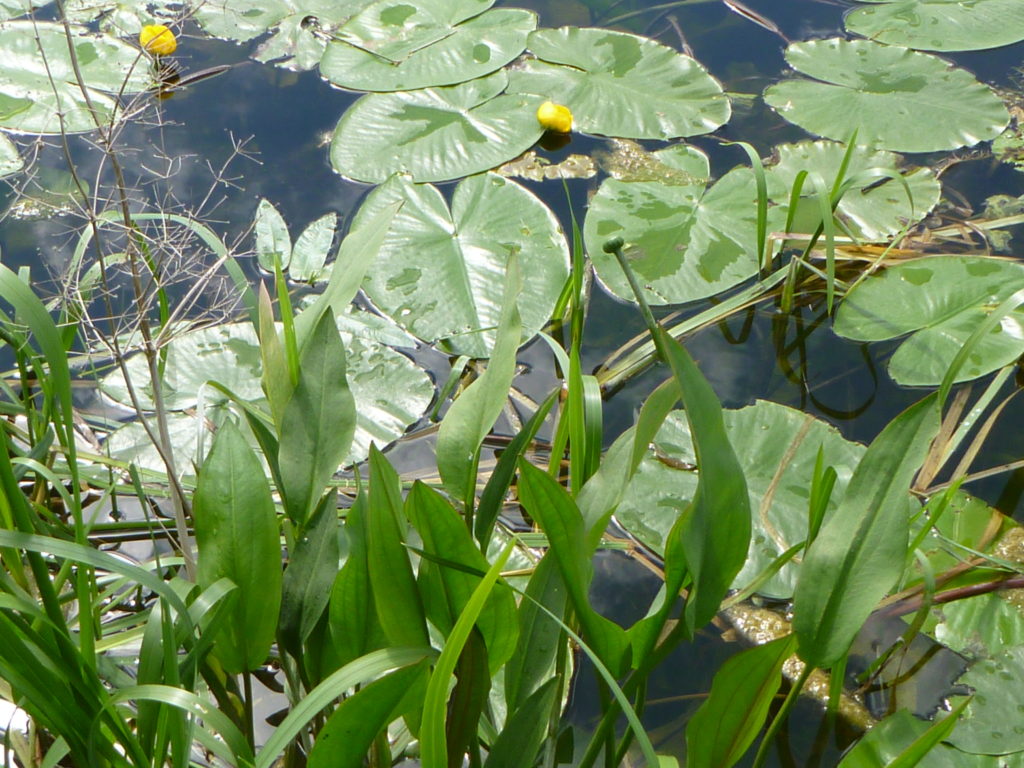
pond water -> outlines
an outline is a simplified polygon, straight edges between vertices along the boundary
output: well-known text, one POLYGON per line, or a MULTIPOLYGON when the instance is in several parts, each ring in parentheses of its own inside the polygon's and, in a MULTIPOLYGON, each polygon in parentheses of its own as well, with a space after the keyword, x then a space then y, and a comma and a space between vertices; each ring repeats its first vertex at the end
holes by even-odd
MULTIPOLYGON (((297 72, 250 59, 256 44, 211 39, 193 22, 188 22, 175 61, 183 75, 226 64, 230 68, 148 105, 144 119, 128 128, 121 138, 132 186, 148 205, 195 212, 228 242, 251 249, 251 224, 260 198, 270 200, 287 221, 293 237, 326 213, 350 220, 372 186, 342 178, 331 167, 328 144, 340 115, 352 106, 358 95, 329 85, 316 71, 297 72)), ((856 3, 839 0, 748 0, 744 7, 716 1, 681 3, 622 1, 538 0, 503 4, 537 10, 541 26, 600 25, 646 35, 669 46, 691 52, 734 98, 735 117, 713 135, 693 138, 691 143, 708 154, 713 179, 750 160, 740 147, 722 145, 721 140, 749 142, 766 158, 778 144, 803 140, 809 135, 765 105, 758 95, 784 74, 786 42, 843 35, 843 17, 856 3)), ((867 443, 902 410, 922 397, 922 389, 898 386, 884 369, 898 342, 864 343, 838 337, 820 300, 785 318, 768 302, 689 336, 686 344, 726 408, 739 408, 761 399, 792 406, 835 425, 846 439, 867 443)), ((678 651, 653 678, 646 721, 660 751, 682 754, 682 725, 709 688, 711 675, 734 649, 716 629, 678 651)), ((928 224, 934 227, 978 213, 992 194, 1024 195, 1024 174, 981 153, 962 152, 942 177, 946 203, 928 224)), ((0 224, 4 264, 30 267, 34 278, 60 274, 70 260, 75 241, 68 231, 70 218, 9 213, 0 224)), ((613 351, 645 331, 635 305, 616 299, 595 279, 585 333, 584 369, 598 370, 613 351)), ((594 594, 598 609, 628 623, 645 607, 658 582, 630 557, 609 551, 599 556, 594 594)), ((807 701, 789 736, 789 749, 771 757, 776 765, 834 765, 851 736, 823 721, 817 705, 807 701)), ((668 373, 655 365, 607 393, 604 438, 607 445, 634 421, 637 408, 668 373)), ((1019 88, 1024 42, 987 51, 943 55, 983 81, 1001 88, 1019 88)), ((1017 461, 1024 453, 1024 403, 1011 400, 973 467, 982 468, 1017 461)), ((549 205, 567 230, 572 212, 581 220, 603 177, 567 180, 568 200, 561 181, 521 181, 549 205)), ((1007 515, 1024 517, 1024 468, 973 482, 968 489, 1007 515)), ((33 174, 40 184, 67 188, 62 148, 54 141, 39 142, 18 137, 23 152, 35 156, 33 174)), ((542 397, 553 378, 544 346, 536 341, 520 355, 530 368, 518 385, 529 396, 542 397)), ((539 151, 552 162, 608 151, 607 140, 575 134, 564 148, 539 151)), ((583 731, 593 725, 589 674, 573 698, 572 715, 583 731)), ((412 353, 440 385, 448 375, 449 356, 424 348, 412 353)), ((694 316, 730 296, 728 291, 712 299, 657 308, 658 316, 694 316)), ((105 173, 99 151, 77 148, 75 158, 83 179, 105 173)), ((414 471, 429 465, 420 449, 405 449, 404 468, 414 471)), ((934 678, 951 682, 956 662, 946 658, 934 664, 934 678)), ((915 165, 947 163, 949 152, 911 154, 915 165)), ((1023 233, 1018 227, 1003 254, 1020 254, 1023 233)), ((922 694, 921 711, 926 712, 947 689, 922 694)), ((16 176, 8 200, 13 204, 27 183, 16 176)), ((254 257, 244 262, 253 281, 261 274, 254 257)), ((647 140, 649 151, 666 144, 647 140)))

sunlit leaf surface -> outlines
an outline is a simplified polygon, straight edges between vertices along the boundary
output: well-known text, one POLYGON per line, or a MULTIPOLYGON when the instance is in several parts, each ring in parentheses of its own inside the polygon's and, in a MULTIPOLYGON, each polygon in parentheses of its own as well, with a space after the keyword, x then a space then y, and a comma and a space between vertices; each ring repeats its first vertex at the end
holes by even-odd
POLYGON ((766 89, 764 98, 781 116, 815 134, 844 141, 857 129, 859 141, 879 148, 905 152, 925 152, 954 149, 993 139, 1006 127, 1010 116, 998 97, 966 70, 955 68, 942 59, 900 47, 883 45, 866 40, 848 41, 836 38, 793 43, 787 48, 786 58, 792 68, 808 78, 789 78, 766 89))
POLYGON ((71 133, 95 130, 97 121, 109 122, 117 106, 112 93, 135 94, 150 87, 149 59, 136 47, 109 35, 97 35, 80 26, 70 26, 75 59, 72 60, 64 28, 61 24, 47 22, 11 21, 0 24, 0 128, 23 133, 54 134, 63 131, 71 133), (76 65, 87 91, 93 113, 79 84, 76 65))
POLYGON ((731 113, 729 101, 718 82, 695 60, 647 38, 603 29, 566 27, 557 30, 543 29, 530 34, 527 47, 536 56, 511 73, 510 91, 536 95, 566 106, 573 112, 575 130, 623 138, 668 139, 709 133, 728 121, 731 113))
POLYGON ((407 172, 418 182, 444 181, 492 169, 517 156, 531 146, 543 132, 535 116, 536 108, 542 100, 535 96, 501 95, 508 77, 503 71, 459 85, 390 94, 370 94, 358 100, 339 121, 331 146, 331 161, 336 171, 355 180, 380 183, 396 172, 407 172))
MULTIPOLYGON (((838 477, 829 506, 831 512, 842 498, 853 470, 865 450, 862 445, 844 440, 835 428, 800 411, 762 400, 751 407, 723 412, 726 429, 746 477, 752 512, 752 536, 747 562, 734 581, 736 589, 746 585, 784 551, 807 538, 809 484, 819 447, 823 448, 825 465, 835 467, 838 477)), ((696 488, 698 476, 688 425, 684 413, 678 410, 668 417, 639 466, 615 515, 618 522, 651 549, 662 555, 665 540, 681 507, 688 503, 696 488)), ((763 595, 783 599, 791 597, 799 569, 798 562, 791 562, 758 590, 763 595)))
MULTIPOLYGON (((348 381, 356 401, 357 419, 356 432, 346 464, 366 458, 371 440, 382 446, 396 440, 427 408, 433 396, 433 385, 424 371, 405 356, 360 334, 352 334, 354 317, 348 316, 345 324, 339 323, 346 349, 348 381)), ((228 398, 204 383, 211 380, 219 382, 243 399, 257 401, 263 397, 260 381, 261 364, 256 338, 249 324, 232 324, 196 331, 178 337, 169 345, 164 383, 168 409, 179 411, 192 410, 202 399, 206 407, 216 409, 226 404, 228 398)), ((129 424, 110 435, 111 449, 119 458, 132 458, 138 453, 140 463, 156 470, 163 467, 138 424, 129 424)), ((196 436, 203 425, 193 416, 183 414, 181 424, 175 429, 181 457, 188 459, 194 454, 196 436)), ((103 393, 124 405, 130 402, 121 373, 114 371, 100 383, 103 393)), ((134 382, 146 381, 145 362, 140 354, 127 361, 134 382)), ((140 387, 143 408, 152 407, 149 389, 140 387)))
POLYGON ((364 91, 397 91, 460 83, 494 72, 520 54, 525 47, 527 36, 536 26, 536 14, 522 9, 506 8, 482 12, 489 4, 474 0, 420 0, 414 4, 400 0, 382 0, 373 4, 338 29, 321 62, 321 73, 335 85, 364 91))
POLYGON ((568 273, 568 247, 553 213, 521 185, 491 173, 468 178, 455 188, 450 210, 440 191, 433 186, 417 185, 397 176, 370 194, 352 224, 355 228, 383 206, 404 199, 363 287, 376 306, 409 332, 428 342, 440 342, 450 351, 475 357, 489 356, 500 313, 504 276, 510 254, 518 254, 524 283, 518 304, 526 340, 547 322, 568 273))
POLYGON ((860 5, 846 16, 845 25, 848 31, 865 36, 878 42, 932 51, 958 51, 994 48, 1024 40, 1024 4, 1016 0, 972 0, 966 3, 959 0, 858 0, 871 5, 860 5))
MULTIPOLYGON (((843 300, 836 315, 835 332, 847 338, 864 341, 876 341, 912 334, 897 350, 888 363, 888 371, 898 383, 909 386, 934 386, 940 383, 954 357, 971 334, 997 305, 1024 285, 1024 265, 1009 261, 979 257, 944 256, 917 260, 887 269, 867 279, 843 300)), ((1024 353, 1024 309, 1011 311, 977 346, 960 370, 956 381, 966 381, 985 375, 1011 362, 1024 353)))

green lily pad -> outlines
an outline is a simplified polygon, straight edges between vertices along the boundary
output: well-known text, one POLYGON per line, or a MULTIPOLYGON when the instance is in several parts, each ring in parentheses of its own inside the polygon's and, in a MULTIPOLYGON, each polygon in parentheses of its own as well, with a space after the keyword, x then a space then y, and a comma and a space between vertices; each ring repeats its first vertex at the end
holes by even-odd
MULTIPOLYGON (((876 768, 887 765, 894 765, 904 752, 934 724, 915 716, 905 709, 900 709, 874 726, 843 756, 838 768, 876 768)), ((1024 762, 1024 754, 1013 754, 999 757, 966 753, 945 743, 939 743, 925 754, 915 765, 919 768, 1019 768, 1024 762)))
POLYGON ((257 3, 252 0, 205 0, 196 7, 195 16, 206 32, 215 37, 243 42, 271 33, 252 56, 259 61, 271 62, 295 70, 308 70, 317 66, 326 49, 331 30, 370 4, 371 0, 261 0, 257 3))
POLYGON ((1000 755, 1024 751, 1024 705, 1021 701, 1019 693, 1024 680, 1024 646, 1017 645, 992 658, 977 660, 958 681, 974 690, 973 697, 948 741, 958 748, 967 752, 991 755, 1000 755))
POLYGON ((365 91, 398 91, 461 83, 497 71, 525 49, 527 36, 536 26, 536 15, 530 11, 513 8, 484 11, 494 0, 418 0, 415 4, 402 0, 379 0, 337 29, 320 64, 322 75, 338 86, 365 91))
MULTIPOLYGON (((646 292, 647 301, 657 304, 680 303, 715 295, 754 275, 757 270, 756 185, 749 169, 733 169, 713 186, 705 188, 709 170, 707 157, 694 147, 679 145, 647 155, 639 181, 616 178, 606 179, 590 203, 584 226, 585 243, 598 275, 609 291, 626 300, 633 300, 633 293, 615 258, 603 252, 603 242, 620 235, 626 242, 625 251, 646 292)), ((929 169, 917 169, 903 174, 903 181, 882 174, 900 175, 899 157, 891 153, 855 148, 846 175, 860 181, 842 198, 835 216, 857 237, 875 241, 889 236, 924 217, 938 200, 940 186, 929 169)), ((778 162, 766 172, 770 199, 768 231, 781 231, 785 225, 793 179, 803 170, 815 171, 831 186, 846 152, 844 145, 821 141, 777 146, 778 162)), ((789 228, 793 232, 814 233, 820 222, 820 209, 813 183, 805 181, 799 210, 789 228)))
MULTIPOLYGON (((781 553, 806 538, 810 484, 819 447, 823 449, 825 465, 834 467, 838 475, 829 506, 829 515, 842 498, 851 475, 865 450, 862 445, 844 440, 835 428, 800 411, 760 400, 755 405, 723 413, 727 432, 745 473, 753 516, 753 527, 748 560, 734 582, 735 589, 745 586, 781 553)), ((688 503, 697 486, 695 459, 685 413, 679 411, 671 413, 653 440, 653 448, 644 456, 615 513, 619 524, 658 554, 664 554, 664 541, 681 509, 688 503)), ((789 563, 758 590, 763 595, 783 599, 791 598, 799 569, 799 559, 789 563)), ((632 440, 632 431, 618 439, 632 440)))
MULTIPOLYGON (((940 383, 954 357, 974 330, 999 303, 1024 285, 1024 265, 1009 261, 979 257, 942 256, 915 260, 889 268, 867 279, 845 297, 836 315, 835 332, 841 336, 860 341, 876 341, 911 334, 900 346, 889 361, 888 370, 895 381, 906 386, 934 386, 940 383)), ((958 373, 957 381, 967 381, 980 377, 1012 362, 1024 353, 1024 308, 1009 313, 978 345, 958 373)))
POLYGON ((941 607, 942 618, 932 633, 936 640, 956 652, 973 657, 984 656, 993 656, 1011 647, 1024 645, 1024 612, 1019 605, 997 592, 955 601, 941 607))
POLYGON ((972 0, 968 3, 957 0, 859 0, 873 5, 857 7, 845 17, 846 30, 882 43, 934 51, 959 51, 989 49, 1011 44, 1024 39, 1024 5, 1016 0, 972 0))
MULTIPOLYGON (((39 134, 73 133, 95 130, 96 123, 78 83, 70 55, 63 25, 49 22, 11 21, 0 24, 0 128, 17 132, 39 134)), ((71 26, 71 34, 79 71, 85 84, 97 119, 108 123, 118 106, 109 93, 133 94, 144 90, 152 84, 148 60, 135 46, 108 35, 97 35, 80 26, 71 26)))
POLYGON ((145 24, 159 23, 171 25, 181 18, 181 4, 179 0, 153 0, 143 3, 133 0, 64 0, 64 11, 68 20, 76 24, 89 24, 97 22, 100 30, 122 36, 129 35, 137 35, 145 24))
MULTIPOLYGON (((708 159, 701 151, 682 144, 654 153, 654 157, 668 167, 686 174, 674 182, 605 180, 592 200, 584 224, 585 244, 598 276, 610 292, 626 300, 633 300, 632 290, 615 256, 604 253, 602 245, 610 238, 621 236, 626 242, 625 252, 651 304, 680 303, 714 295, 750 277, 757 271, 756 189, 751 171, 736 168, 707 190, 708 159)), ((785 219, 772 209, 773 229, 781 229, 785 219)))
POLYGON ((27 13, 34 9, 48 4, 51 0, 0 0, 0 21, 4 21, 18 17, 27 13))
MULTIPOLYGON (((212 437, 212 428, 218 426, 230 415, 230 410, 221 404, 207 409, 202 420, 194 413, 175 411, 166 414, 169 441, 178 471, 188 476, 194 476, 193 463, 199 461, 198 448, 201 440, 205 442, 205 448, 209 448, 212 437)), ((104 443, 104 447, 110 457, 116 460, 135 463, 139 468, 162 473, 166 472, 166 465, 142 424, 138 420, 127 423, 110 433, 104 443)), ((156 431, 156 425, 150 417, 150 426, 156 431)))
POLYGON ((647 38, 604 29, 564 27, 539 30, 529 36, 528 47, 537 57, 511 73, 509 92, 530 94, 565 105, 573 112, 575 128, 583 132, 623 138, 669 139, 710 133, 728 121, 731 113, 729 101, 718 82, 695 60, 647 38))
POLYGON ((5 135, 0 134, 0 177, 4 177, 20 171, 24 166, 24 162, 17 146, 12 140, 5 135))
POLYGON ((766 88, 764 100, 787 120, 817 135, 846 141, 856 128, 859 142, 879 148, 905 152, 925 152, 955 149, 995 138, 1007 125, 1010 117, 1000 98, 965 70, 954 68, 940 58, 901 47, 884 45, 865 40, 848 41, 836 38, 794 43, 787 48, 786 57, 793 69, 814 79, 792 78, 766 88))
MULTIPOLYGON (((352 330, 358 318, 350 314, 346 319, 342 333, 345 344, 348 381, 356 401, 357 427, 350 453, 344 463, 351 464, 367 458, 371 440, 381 447, 400 437, 408 426, 422 416, 432 401, 434 387, 426 373, 407 357, 352 330)), ((229 324, 190 332, 177 337, 168 345, 164 379, 165 408, 173 412, 190 411, 202 402, 207 414, 214 413, 230 404, 228 398, 205 382, 217 381, 245 400, 258 402, 264 398, 260 383, 261 363, 258 342, 250 324, 229 324)), ((111 449, 117 448, 117 458, 136 460, 133 455, 155 459, 143 465, 158 470, 164 468, 152 448, 138 424, 129 424, 111 434, 111 449)), ((180 441, 181 457, 187 460, 194 455, 196 440, 203 426, 192 415, 183 414, 193 422, 182 421, 174 431, 180 441)), ((137 383, 148 381, 146 362, 138 353, 127 361, 130 376, 137 386, 143 408, 152 408, 152 388, 137 383)), ((130 401, 121 372, 116 370, 99 382, 101 391, 116 402, 129 405, 130 401)))
MULTIPOLYGON (((891 152, 875 151, 859 146, 852 151, 845 179, 859 179, 856 187, 843 196, 836 210, 837 218, 858 238, 870 241, 885 240, 925 217, 938 202, 941 190, 939 182, 930 168, 917 168, 902 173, 902 180, 881 175, 885 172, 901 174, 901 157, 891 152)), ((788 205, 789 194, 798 173, 803 170, 818 172, 829 186, 836 178, 847 149, 843 144, 827 141, 777 145, 778 162, 767 173, 769 197, 778 205, 788 205)), ((819 201, 808 196, 814 186, 809 179, 804 182, 804 196, 791 228, 792 232, 813 233, 821 222, 819 201)))
POLYGON ((450 210, 439 190, 432 186, 412 184, 407 178, 395 177, 371 193, 351 223, 354 230, 383 207, 404 199, 363 286, 367 295, 381 311, 413 335, 432 343, 440 342, 447 351, 479 358, 489 356, 499 318, 506 265, 511 254, 518 254, 524 284, 518 304, 523 326, 523 340, 532 337, 549 319, 568 274, 569 253, 565 238, 550 210, 525 188, 494 173, 470 177, 455 187, 450 210))
POLYGON ((507 73, 499 72, 458 85, 406 92, 366 95, 349 108, 338 123, 331 145, 331 165, 342 175, 360 181, 380 183, 396 172, 407 172, 417 182, 445 181, 492 169, 517 156, 530 147, 543 133, 535 115, 540 98, 521 95, 500 95, 507 85, 507 73))

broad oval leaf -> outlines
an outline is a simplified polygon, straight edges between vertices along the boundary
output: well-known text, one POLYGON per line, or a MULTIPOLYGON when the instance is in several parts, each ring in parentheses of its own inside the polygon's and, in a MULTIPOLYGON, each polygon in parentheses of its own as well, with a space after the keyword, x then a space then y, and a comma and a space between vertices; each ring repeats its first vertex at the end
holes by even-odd
POLYGON ((511 73, 509 91, 530 94, 568 106, 573 114, 575 128, 583 132, 624 138, 667 139, 710 133, 728 121, 731 113, 729 101, 718 82, 695 60, 647 38, 606 29, 565 27, 558 29, 543 29, 530 34, 527 47, 537 57, 511 73))
POLYGON ((228 673, 236 674, 256 668, 264 662, 274 638, 282 582, 281 549, 277 519, 270 487, 257 457, 233 422, 228 419, 220 428, 199 474, 194 501, 194 523, 198 553, 197 581, 204 588, 226 576, 239 587, 228 608, 229 614, 216 645, 216 653, 228 673))
MULTIPOLYGON (((1024 266, 1015 262, 982 257, 940 256, 918 259, 889 268, 868 278, 847 295, 836 314, 835 330, 840 336, 861 341, 877 341, 912 333, 899 347, 888 363, 889 374, 899 383, 908 386, 934 386, 940 383, 953 359, 973 332, 1000 302, 1024 286, 1024 266)), ((1002 319, 999 325, 978 344, 957 375, 956 381, 965 381, 980 377, 1010 363, 1024 353, 1024 309, 1015 309, 1002 319)))
POLYGON ((373 267, 364 283, 364 290, 377 307, 412 334, 431 343, 440 341, 449 352, 481 358, 490 355, 500 314, 505 271, 511 254, 518 254, 524 286, 517 304, 523 324, 523 340, 530 338, 548 321, 568 273, 568 247, 555 217, 547 207, 521 185, 491 173, 468 178, 455 187, 450 211, 440 191, 433 186, 412 184, 407 178, 395 177, 371 193, 353 221, 354 228, 397 199, 405 201, 389 229, 373 267))
MULTIPOLYGON (((819 448, 823 451, 825 465, 834 467, 838 475, 829 506, 830 513, 842 499, 849 480, 865 449, 862 445, 844 440, 834 427, 790 407, 759 400, 755 405, 723 413, 725 427, 746 478, 752 513, 752 534, 746 562, 732 584, 740 590, 788 549, 807 537, 809 486, 819 448)), ((678 507, 693 498, 698 478, 689 427, 683 411, 675 411, 667 417, 639 465, 616 511, 616 521, 659 555, 664 555, 666 539, 678 513, 678 507)), ((792 560, 758 590, 759 594, 782 600, 792 596, 800 564, 792 560)), ((621 439, 632 439, 631 431, 621 439)))
POLYGON ((133 94, 144 90, 152 84, 147 57, 137 48, 110 35, 95 35, 84 27, 70 26, 70 33, 78 68, 92 104, 93 115, 79 86, 63 25, 58 23, 37 21, 10 21, 0 25, 0 127, 16 132, 46 134, 96 130, 96 121, 109 122, 118 106, 109 93, 133 94))
POLYGON ((773 700, 782 682, 782 666, 793 652, 796 643, 791 635, 742 651, 725 662, 715 675, 710 695, 691 718, 686 727, 687 768, 729 768, 739 761, 763 727, 773 700))
POLYGON ((932 51, 959 51, 989 49, 1011 44, 1024 39, 1024 5, 1017 0, 973 0, 967 3, 956 0, 859 0, 872 5, 859 5, 845 17, 846 30, 882 43, 932 51))
MULTIPOLYGON (((607 178, 591 201, 584 225, 585 243, 599 277, 612 293, 630 301, 633 294, 614 256, 604 253, 601 245, 611 237, 623 236, 633 269, 641 279, 649 303, 680 303, 715 295, 754 275, 757 270, 757 188, 751 171, 738 167, 706 189, 709 166, 706 155, 694 147, 679 145, 635 158, 643 171, 638 180, 607 178)), ((843 196, 836 209, 836 219, 855 235, 872 241, 890 236, 922 217, 936 204, 940 187, 929 169, 915 169, 902 175, 898 155, 855 147, 843 178, 856 180, 856 186, 843 196)), ((785 226, 793 183, 801 170, 815 171, 831 185, 843 163, 847 148, 835 142, 819 141, 777 146, 778 162, 768 170, 768 231, 779 231, 785 226)), ((805 182, 799 208, 788 231, 812 234, 820 225, 820 208, 813 185, 805 182)))
POLYGON ((534 113, 542 98, 524 95, 500 95, 509 81, 506 72, 499 72, 458 85, 406 92, 365 95, 347 110, 336 127, 331 146, 331 163, 338 173, 359 181, 380 183, 396 172, 407 172, 416 182, 430 182, 454 179, 492 169, 517 156, 530 147, 543 133, 534 113))
POLYGON ((337 86, 365 91, 399 91, 461 83, 497 71, 525 49, 527 36, 536 26, 536 14, 516 7, 481 12, 494 1, 482 3, 478 0, 419 0, 414 5, 405 0, 379 0, 336 30, 321 62, 321 74, 337 86))
POLYGON ((256 254, 260 267, 272 273, 274 272, 276 260, 282 270, 287 270, 291 259, 292 246, 288 228, 281 214, 273 204, 264 198, 260 200, 254 220, 256 254))
POLYGON ((292 250, 288 273, 291 279, 306 282, 315 282, 325 274, 325 263, 334 240, 338 222, 337 214, 328 213, 309 224, 297 238, 292 250))
POLYGON ((955 149, 995 138, 1007 126, 1010 116, 999 97, 967 71, 953 67, 941 58, 900 47, 884 45, 865 40, 848 41, 837 38, 794 43, 787 48, 786 58, 792 68, 810 78, 791 78, 771 86, 764 92, 765 101, 787 120, 813 133, 838 140, 847 140, 855 129, 861 141, 880 148, 906 152, 925 152, 955 149))
POLYGON ((939 428, 940 415, 936 395, 932 394, 907 409, 889 424, 868 448, 851 478, 842 502, 806 551, 794 594, 793 629, 798 638, 800 657, 811 666, 827 669, 842 658, 870 614, 903 572, 909 540, 910 486, 939 428))

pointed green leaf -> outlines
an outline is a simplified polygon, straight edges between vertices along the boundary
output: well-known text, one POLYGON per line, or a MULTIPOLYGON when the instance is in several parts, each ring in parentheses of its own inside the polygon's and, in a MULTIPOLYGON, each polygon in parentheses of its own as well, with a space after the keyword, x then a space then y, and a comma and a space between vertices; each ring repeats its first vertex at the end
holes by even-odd
POLYGON ((385 457, 373 446, 370 455, 370 483, 367 525, 367 553, 369 565, 369 577, 378 618, 388 640, 395 645, 417 645, 430 646, 423 609, 405 544, 405 529, 400 486, 397 474, 385 457))
POLYGON ((484 373, 457 398, 446 414, 438 431, 436 452, 438 471, 448 492, 457 500, 465 501, 476 489, 475 458, 482 442, 490 431, 501 412, 516 372, 516 353, 521 339, 521 323, 516 303, 520 290, 520 276, 517 259, 513 256, 510 260, 506 276, 497 336, 493 352, 484 373))
POLYGON ((317 734, 315 743, 307 761, 308 768, 361 768, 375 738, 397 715, 395 711, 411 692, 422 691, 428 669, 425 661, 401 668, 371 683, 343 701, 331 714, 327 721, 317 734))
POLYGON ((292 252, 291 240, 286 223, 276 207, 266 199, 260 199, 254 222, 256 254, 260 267, 272 273, 277 262, 282 270, 288 269, 292 252))
POLYGON ((795 650, 795 640, 791 635, 742 651, 729 659, 715 674, 710 695, 691 718, 686 729, 687 755, 687 768, 730 768, 738 762, 757 736, 764 725, 774 698, 782 681, 781 671, 783 664, 795 650))
POLYGON ((329 600, 332 587, 338 571, 339 556, 337 495, 333 488, 321 501, 308 523, 296 538, 283 579, 281 608, 280 635, 291 653, 298 658, 301 654, 301 646, 319 620, 329 600))
POLYGON ((234 423, 228 420, 218 431, 212 447, 200 471, 194 501, 194 524, 198 551, 197 582, 204 588, 226 576, 239 587, 228 610, 231 616, 216 644, 216 653, 229 673, 235 674, 258 667, 265 661, 274 637, 281 594, 281 549, 277 521, 270 489, 259 461, 234 423))
POLYGON ((909 532, 909 488, 940 425, 935 395, 930 395, 902 413, 872 442, 851 478, 841 505, 822 528, 804 558, 795 592, 793 628, 798 638, 800 657, 813 666, 827 669, 846 653, 857 632, 903 571, 909 532))
POLYGON ((588 545, 580 512, 566 491, 546 473, 526 462, 521 460, 519 493, 523 506, 546 533, 570 598, 583 629, 583 637, 615 677, 623 673, 627 662, 628 640, 623 629, 594 610, 589 601, 589 588, 593 573, 591 561, 594 551, 588 545))
POLYGON ((751 533, 751 512, 745 476, 724 427, 720 402, 709 384, 683 346, 659 327, 660 345, 679 384, 692 437, 699 476, 693 500, 683 511, 684 521, 681 528, 682 548, 694 584, 687 599, 684 616, 691 634, 712 619, 746 559, 751 533))
POLYGON ((315 282, 322 273, 329 251, 334 239, 338 221, 337 214, 328 213, 308 225, 295 241, 288 267, 289 276, 295 280, 305 282, 315 282))
POLYGON ((283 483, 282 491, 289 516, 295 522, 304 523, 330 480, 349 450, 355 429, 355 403, 346 379, 345 350, 332 317, 324 314, 301 351, 299 381, 284 409, 278 459, 283 483))
MULTIPOLYGON (((425 552, 482 573, 489 567, 487 560, 475 545, 463 519, 441 495, 421 482, 416 482, 406 500, 405 511, 422 539, 425 552)), ((499 584, 494 588, 477 621, 477 626, 486 644, 491 674, 495 674, 514 652, 517 640, 516 605, 514 595, 507 585, 499 584)), ((451 614, 457 617, 464 608, 480 579, 470 573, 435 563, 440 573, 451 614)))

